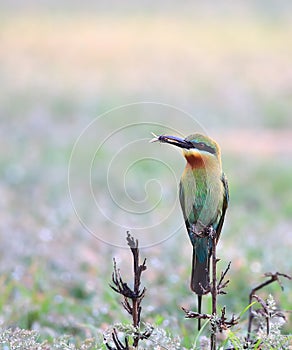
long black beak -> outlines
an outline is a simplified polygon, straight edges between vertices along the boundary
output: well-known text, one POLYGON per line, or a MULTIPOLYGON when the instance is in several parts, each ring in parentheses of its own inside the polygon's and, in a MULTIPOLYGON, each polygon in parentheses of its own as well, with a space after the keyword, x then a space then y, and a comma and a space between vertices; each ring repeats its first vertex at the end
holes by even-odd
POLYGON ((156 136, 155 138, 151 140, 151 142, 155 142, 158 141, 158 142, 171 144, 181 148, 188 149, 189 149, 194 147, 192 143, 191 142, 181 138, 175 136, 163 135, 159 135, 161 136, 156 136))

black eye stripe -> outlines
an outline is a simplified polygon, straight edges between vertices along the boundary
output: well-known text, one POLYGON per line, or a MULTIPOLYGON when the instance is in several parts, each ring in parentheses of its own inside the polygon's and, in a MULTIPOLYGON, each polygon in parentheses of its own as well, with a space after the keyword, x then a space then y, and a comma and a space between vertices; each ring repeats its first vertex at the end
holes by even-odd
POLYGON ((209 153, 214 154, 216 153, 216 151, 213 147, 209 146, 202 142, 192 142, 192 143, 196 149, 205 151, 209 153))

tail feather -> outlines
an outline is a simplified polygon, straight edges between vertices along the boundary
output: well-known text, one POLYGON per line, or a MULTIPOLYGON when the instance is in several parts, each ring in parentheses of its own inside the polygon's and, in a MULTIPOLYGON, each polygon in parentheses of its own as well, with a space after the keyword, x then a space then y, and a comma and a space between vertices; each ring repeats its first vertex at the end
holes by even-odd
POLYGON ((199 295, 201 295, 205 294, 204 291, 208 288, 209 282, 209 258, 208 258, 202 262, 200 262, 197 258, 195 249, 193 249, 192 271, 191 278, 191 287, 192 291, 199 295))
MULTIPOLYGON (((209 283, 209 258, 207 258, 204 262, 200 262, 197 258, 196 252, 194 248, 193 250, 192 270, 191 279, 191 287, 192 291, 196 293, 198 297, 198 313, 201 314, 202 299, 202 295, 206 293, 203 291, 208 289, 209 283)), ((198 330, 202 329, 201 328, 201 319, 198 319, 198 330)))

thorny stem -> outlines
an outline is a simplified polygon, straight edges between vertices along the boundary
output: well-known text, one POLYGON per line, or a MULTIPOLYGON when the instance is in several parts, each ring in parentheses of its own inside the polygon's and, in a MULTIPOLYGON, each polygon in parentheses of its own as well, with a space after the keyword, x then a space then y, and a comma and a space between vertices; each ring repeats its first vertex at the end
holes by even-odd
MULTIPOLYGON (((227 273, 230 269, 231 265, 231 261, 230 261, 227 266, 225 270, 226 271, 221 272, 221 275, 218 283, 217 284, 217 294, 227 294, 224 290, 225 287, 229 284, 230 280, 228 280, 224 281, 225 277, 226 277, 227 273)), ((219 261, 219 259, 216 260, 219 261)))
POLYGON ((271 315, 267 306, 267 305, 264 300, 255 294, 253 296, 254 300, 255 299, 260 303, 263 309, 265 318, 266 320, 266 332, 268 336, 270 332, 270 319, 271 315))
POLYGON ((141 278, 141 277, 142 272, 146 269, 146 259, 144 259, 143 264, 139 266, 139 257, 138 240, 134 240, 134 239, 128 232, 127 235, 127 241, 132 253, 133 257, 134 282, 134 295, 132 299, 132 313, 133 325, 134 327, 138 327, 140 322, 140 316, 141 310, 140 303, 144 296, 144 289, 141 296, 140 290, 141 278))
MULTIPOLYGON (((259 297, 255 295, 255 292, 259 290, 276 281, 280 286, 283 291, 283 287, 279 278, 280 276, 286 278, 290 280, 292 279, 289 275, 277 272, 276 273, 272 273, 268 272, 270 273, 265 273, 265 277, 271 277, 268 280, 260 284, 254 288, 252 290, 250 294, 249 295, 249 306, 250 304, 249 313, 248 326, 247 337, 247 341, 250 341, 252 324, 254 316, 252 306, 251 306, 253 297, 254 298, 258 300, 257 301, 261 302, 259 297)), ((267 332, 269 332, 269 325, 267 322, 267 332)))
POLYGON ((113 329, 112 336, 113 341, 115 346, 115 348, 106 343, 105 344, 107 348, 107 349, 112 350, 128 350, 129 348, 128 340, 129 339, 125 338, 125 345, 120 341, 118 337, 117 330, 115 329, 113 329))
POLYGON ((210 231, 211 229, 210 234, 212 241, 212 286, 211 290, 212 298, 212 311, 213 321, 211 324, 212 329, 211 332, 211 345, 210 349, 212 350, 216 350, 216 339, 217 325, 215 321, 215 320, 217 313, 217 281, 216 270, 218 259, 217 261, 216 252, 216 233, 215 231, 211 226, 210 231))
MULTIPOLYGON (((142 309, 140 305, 145 295, 146 289, 145 287, 140 291, 141 277, 142 272, 146 270, 146 259, 144 259, 143 263, 139 265, 139 257, 138 240, 135 240, 127 231, 127 243, 131 250, 133 258, 133 270, 134 274, 133 283, 134 284, 133 288, 130 288, 127 283, 123 281, 122 277, 114 259, 114 270, 112 276, 112 280, 113 284, 109 286, 113 289, 113 290, 122 295, 124 299, 122 303, 124 308, 132 317, 132 322, 134 327, 138 329, 140 324, 140 315, 142 309)), ((112 336, 114 342, 117 350, 124 349, 128 349, 127 343, 124 348, 118 341, 117 334, 114 333, 112 336)), ((137 335, 134 336, 133 347, 136 348, 138 344, 141 337, 147 337, 147 335, 140 334, 138 330, 137 331, 137 335)))
POLYGON ((138 300, 137 296, 139 291, 139 287, 140 283, 139 278, 140 277, 137 272, 138 271, 138 267, 139 261, 138 263, 139 256, 138 258, 139 253, 138 246, 138 241, 134 242, 133 238, 131 241, 131 238, 128 233, 127 237, 128 245, 129 245, 133 255, 133 260, 134 280, 134 293, 135 297, 132 298, 132 312, 133 326, 136 327, 139 325, 139 317, 138 304, 138 300))

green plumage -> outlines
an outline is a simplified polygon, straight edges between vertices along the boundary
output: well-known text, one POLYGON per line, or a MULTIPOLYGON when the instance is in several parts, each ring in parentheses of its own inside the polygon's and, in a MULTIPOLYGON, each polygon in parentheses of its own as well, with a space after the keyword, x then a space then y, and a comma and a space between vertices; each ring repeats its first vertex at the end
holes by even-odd
MULTIPOLYGON (((192 270, 190 287, 198 296, 198 312, 201 313, 201 304, 202 296, 208 292, 209 286, 210 261, 212 245, 212 241, 205 230, 211 227, 216 231, 216 243, 218 242, 224 220, 229 198, 228 187, 226 177, 222 171, 220 149, 216 142, 204 135, 200 134, 194 134, 183 139, 173 136, 157 136, 151 141, 158 141, 171 144, 184 149, 184 155, 187 161, 187 164, 181 178, 179 189, 179 194, 180 202, 188 234, 190 238, 193 248, 192 270)), ((199 320, 199 330, 200 328, 200 318, 199 320)))
MULTIPOLYGON (((201 135, 191 135, 185 139, 194 145, 195 153, 192 153, 192 149, 185 151, 185 156, 188 162, 180 181, 179 194, 180 202, 183 213, 186 226, 193 248, 192 268, 190 288, 198 295, 198 312, 201 313, 202 297, 209 289, 210 261, 212 245, 212 239, 205 234, 205 229, 212 226, 216 233, 216 243, 217 243, 221 232, 229 197, 227 181, 221 167, 220 150, 215 142, 201 135)), ((198 329, 200 330, 202 320, 198 319, 198 329)))
POLYGON ((208 286, 209 280, 209 264, 211 253, 211 240, 207 237, 202 237, 205 228, 212 226, 216 232, 217 240, 218 241, 222 227, 228 200, 228 191, 226 179, 222 173, 216 176, 216 172, 210 173, 207 168, 199 169, 195 169, 187 168, 181 178, 179 195, 186 226, 193 248, 193 260, 192 269, 191 288, 197 295, 203 295, 208 286))

